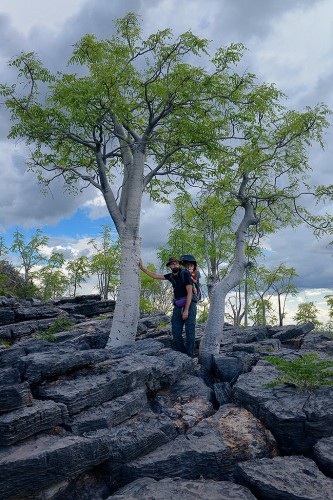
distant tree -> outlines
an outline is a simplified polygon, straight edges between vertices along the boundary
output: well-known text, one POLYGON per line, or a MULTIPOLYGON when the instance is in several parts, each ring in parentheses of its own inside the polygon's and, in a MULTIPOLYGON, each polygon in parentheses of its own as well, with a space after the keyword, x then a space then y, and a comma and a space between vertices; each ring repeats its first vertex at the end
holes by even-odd
POLYGON ((86 281, 90 274, 90 265, 88 257, 82 256, 67 262, 66 268, 68 275, 68 286, 69 294, 75 297, 77 292, 77 289, 80 288, 82 283, 86 282, 86 281))
POLYGON ((120 249, 119 240, 114 241, 112 238, 112 229, 110 225, 103 225, 100 234, 100 239, 94 238, 89 241, 95 252, 91 259, 89 268, 91 274, 96 274, 98 278, 98 282, 97 289, 104 300, 108 299, 110 293, 112 294, 112 298, 116 298, 119 284, 120 262, 120 249))
POLYGON ((21 262, 17 266, 19 270, 23 271, 24 285, 21 290, 24 297, 33 297, 38 291, 38 289, 34 283, 32 273, 34 267, 47 261, 46 256, 42 254, 42 247, 48 244, 49 238, 43 234, 43 233, 39 228, 26 244, 24 236, 18 229, 14 233, 12 246, 10 247, 10 251, 18 254, 21 262))
POLYGON ((63 253, 58 252, 54 252, 47 261, 47 265, 42 267, 39 271, 35 272, 34 275, 37 279, 39 283, 40 294, 43 300, 53 299, 58 298, 63 296, 68 286, 68 279, 62 269, 65 261, 63 253))
POLYGON ((3 260, 0 260, 0 295, 6 296, 11 295, 19 297, 22 296, 22 291, 24 291, 24 286, 25 282, 23 277, 15 267, 7 261, 3 260))
POLYGON ((4 257, 7 256, 8 252, 8 249, 5 244, 5 240, 3 236, 0 236, 0 259, 4 260, 4 257))
POLYGON ((323 325, 318 318, 319 311, 314 302, 310 300, 309 302, 305 302, 298 305, 298 309, 296 313, 293 318, 298 325, 308 322, 312 322, 314 325, 316 330, 323 325))
MULTIPOLYGON (((161 280, 155 280, 143 273, 141 281, 141 288, 140 309, 142 313, 149 314, 157 312, 162 312, 167 313, 171 311, 173 294, 169 283, 161 280)), ((150 262, 146 267, 151 271, 156 272, 156 266, 150 262)))
POLYGON ((252 321, 255 326, 271 324, 272 325, 276 324, 277 319, 275 315, 273 305, 269 300, 262 297, 260 297, 251 301, 250 300, 249 309, 249 317, 252 321))
POLYGON ((288 296, 296 296, 298 292, 297 288, 292 281, 297 275, 295 268, 287 268, 285 265, 281 264, 275 268, 277 269, 271 271, 275 274, 275 279, 272 283, 272 288, 278 300, 278 307, 279 325, 282 326, 286 313, 285 314, 286 303, 288 296))

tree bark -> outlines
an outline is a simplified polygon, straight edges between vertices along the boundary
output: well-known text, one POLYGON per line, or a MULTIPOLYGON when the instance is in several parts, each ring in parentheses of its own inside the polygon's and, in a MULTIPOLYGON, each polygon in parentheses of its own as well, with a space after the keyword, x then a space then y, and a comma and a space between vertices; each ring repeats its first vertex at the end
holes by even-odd
MULTIPOLYGON (((219 354, 223 331, 225 307, 225 302, 227 293, 240 283, 242 277, 248 264, 247 258, 245 253, 247 238, 247 231, 249 226, 256 224, 256 220, 252 206, 249 200, 244 200, 242 204, 244 211, 244 216, 238 227, 236 234, 236 243, 234 260, 229 272, 221 281, 215 284, 211 293, 210 308, 205 330, 200 343, 199 352, 199 363, 210 370, 212 366, 213 356, 219 354)), ((247 180, 245 175, 240 189, 239 196, 243 196, 247 180)))

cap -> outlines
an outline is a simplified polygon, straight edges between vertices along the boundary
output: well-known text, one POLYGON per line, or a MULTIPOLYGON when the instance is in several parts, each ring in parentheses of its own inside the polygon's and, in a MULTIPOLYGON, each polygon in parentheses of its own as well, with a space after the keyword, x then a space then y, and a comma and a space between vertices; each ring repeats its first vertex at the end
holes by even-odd
POLYGON ((168 266, 172 263, 179 263, 179 259, 177 257, 173 256, 169 257, 167 264, 166 262, 166 267, 170 267, 168 266))

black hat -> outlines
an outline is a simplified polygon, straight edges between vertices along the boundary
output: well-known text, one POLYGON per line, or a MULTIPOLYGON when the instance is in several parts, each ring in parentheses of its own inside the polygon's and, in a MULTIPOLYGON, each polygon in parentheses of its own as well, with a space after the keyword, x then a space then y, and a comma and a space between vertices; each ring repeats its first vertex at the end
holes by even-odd
POLYGON ((190 254, 184 254, 186 255, 182 255, 179 260, 180 262, 180 264, 184 265, 186 261, 187 262, 193 262, 195 265, 196 267, 197 263, 196 260, 194 256, 190 254))
POLYGON ((169 257, 167 264, 166 262, 166 267, 170 267, 168 266, 172 263, 179 263, 179 259, 177 257, 173 256, 169 257))

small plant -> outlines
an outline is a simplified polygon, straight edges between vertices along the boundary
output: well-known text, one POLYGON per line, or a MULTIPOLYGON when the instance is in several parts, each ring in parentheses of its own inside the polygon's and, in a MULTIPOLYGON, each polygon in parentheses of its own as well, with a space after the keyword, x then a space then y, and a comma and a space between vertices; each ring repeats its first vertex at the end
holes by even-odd
POLYGON ((2 339, 1 341, 0 339, 0 346, 1 346, 7 349, 7 348, 11 347, 11 344, 7 341, 2 339))
POLYGON ((58 317, 48 328, 45 332, 41 333, 39 333, 36 337, 40 339, 45 340, 52 342, 56 341, 56 337, 55 334, 64 331, 70 331, 73 327, 73 322, 70 320, 63 317, 58 317))
POLYGON ((36 338, 43 340, 45 340, 51 342, 55 342, 56 340, 56 336, 53 334, 44 333, 36 336, 36 338))
POLYGON ((64 331, 70 331, 73 327, 73 322, 70 320, 60 316, 49 326, 45 333, 53 335, 53 334, 58 333, 64 331))
POLYGON ((301 391, 312 391, 316 388, 323 386, 329 386, 333 385, 333 361, 327 360, 319 359, 317 354, 304 354, 302 357, 289 361, 276 356, 264 356, 264 359, 274 366, 280 371, 284 372, 284 375, 279 376, 273 381, 267 384, 266 387, 274 387, 280 383, 293 384, 301 391))

